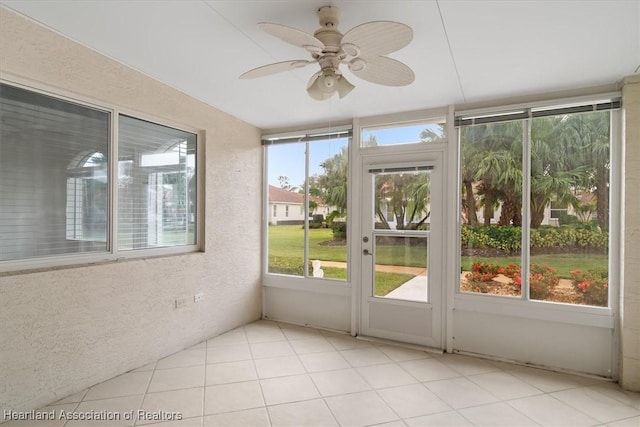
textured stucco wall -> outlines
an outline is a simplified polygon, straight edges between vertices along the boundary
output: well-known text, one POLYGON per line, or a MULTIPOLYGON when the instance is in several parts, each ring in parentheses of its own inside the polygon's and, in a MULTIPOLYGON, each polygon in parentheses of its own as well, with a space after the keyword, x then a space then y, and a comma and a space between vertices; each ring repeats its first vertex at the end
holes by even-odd
POLYGON ((35 408, 260 317, 261 312, 260 258, 261 162, 260 133, 258 129, 71 41, 7 10, 0 8, 0 78, 18 80, 124 108, 164 120, 202 130, 206 133, 205 222, 205 252, 142 260, 125 261, 0 276, 0 409, 25 410, 35 408), (199 292, 206 294, 203 302, 175 310, 175 297, 190 297, 199 292), (235 218, 232 212, 243 212, 235 218))
POLYGON ((624 133, 625 146, 624 185, 624 221, 623 225, 624 247, 624 259, 623 286, 620 297, 622 316, 621 321, 620 382, 623 388, 640 392, 640 213, 640 75, 635 75, 626 79, 623 88, 624 133))

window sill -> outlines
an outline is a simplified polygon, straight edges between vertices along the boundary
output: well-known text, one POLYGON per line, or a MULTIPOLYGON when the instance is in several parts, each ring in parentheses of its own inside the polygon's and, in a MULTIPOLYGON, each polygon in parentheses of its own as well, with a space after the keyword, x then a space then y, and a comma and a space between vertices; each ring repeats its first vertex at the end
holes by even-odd
POLYGON ((30 259, 0 262, 0 277, 4 277, 23 274, 30 274, 34 273, 88 267, 113 263, 120 262, 138 261, 147 259, 192 254, 200 254, 205 253, 196 246, 182 246, 172 248, 150 249, 121 252, 117 255, 109 253, 103 253, 87 255, 75 255, 46 258, 30 259))
POLYGON ((477 295, 473 294, 456 293, 454 299, 454 310, 491 314, 555 322, 598 327, 610 329, 614 329, 614 317, 612 308, 572 305, 561 303, 534 301, 527 301, 515 298, 485 295, 481 294, 477 295))
POLYGON ((310 278, 273 274, 265 274, 263 277, 263 286, 299 291, 342 296, 351 296, 351 286, 349 282, 329 279, 310 278))

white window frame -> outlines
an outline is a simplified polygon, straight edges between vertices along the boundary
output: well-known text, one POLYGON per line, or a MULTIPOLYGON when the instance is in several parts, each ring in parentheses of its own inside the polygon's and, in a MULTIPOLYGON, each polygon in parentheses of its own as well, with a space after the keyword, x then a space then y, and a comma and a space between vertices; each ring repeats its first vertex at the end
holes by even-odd
MULTIPOLYGON (((623 151, 621 109, 609 110, 611 115, 610 142, 611 174, 610 179, 610 198, 609 261, 609 290, 608 307, 601 307, 533 300, 528 298, 528 290, 523 281, 522 298, 516 298, 460 291, 460 278, 458 274, 454 293, 455 307, 461 309, 535 319, 544 319, 560 321, 573 324, 602 327, 613 329, 618 309, 621 269, 621 265, 612 261, 620 258, 621 248, 621 218, 622 158, 623 151)), ((621 92, 603 94, 494 107, 472 110, 455 111, 455 117, 466 116, 478 117, 501 114, 500 112, 519 112, 531 109, 541 109, 580 104, 588 104, 598 100, 621 99, 621 92)), ((456 258, 456 271, 460 271, 461 254, 460 243, 460 234, 461 224, 460 215, 457 215, 456 258)), ((461 188, 460 175, 461 160, 459 134, 458 132, 457 143, 457 188, 461 188)), ((461 212, 460 197, 456 197, 457 212, 461 212)), ((525 127, 530 126, 531 119, 525 119, 525 127)), ((529 259, 521 267, 528 269, 529 259)), ((527 166, 523 175, 528 175, 529 171, 527 166)), ((523 224, 528 216, 523 216, 523 224)), ((523 231, 523 239, 528 229, 523 231)), ((522 143, 527 148, 528 143, 522 143)))
MULTIPOLYGON (((347 235, 347 278, 343 280, 313 277, 306 267, 304 276, 295 276, 268 272, 268 221, 269 215, 268 192, 268 149, 271 144, 263 144, 263 218, 262 249, 262 270, 263 286, 295 290, 301 290, 330 295, 351 296, 351 274, 352 269, 350 257, 350 239, 347 235)), ((328 128, 317 128, 301 131, 295 131, 270 134, 261 136, 263 141, 268 140, 291 139, 296 138, 300 139, 310 135, 330 135, 340 132, 350 131, 355 127, 350 123, 328 128)), ((351 175, 351 154, 355 138, 351 135, 348 142, 348 162, 347 181, 351 175)), ((305 215, 304 224, 308 228, 309 215, 305 215)), ((349 228, 350 216, 348 216, 347 226, 349 228)), ((305 231, 305 240, 308 238, 305 231)), ((352 197, 349 193, 348 200, 352 197)), ((305 258, 309 257, 307 252, 305 258)), ((304 266, 307 267, 307 261, 304 266)))
POLYGON ((71 254, 38 257, 23 259, 0 261, 0 272, 15 272, 36 269, 44 269, 76 265, 82 265, 126 259, 135 259, 153 256, 165 256, 199 252, 203 251, 204 233, 204 160, 204 132, 191 126, 173 122, 140 112, 119 107, 58 89, 18 79, 0 79, 0 83, 92 109, 108 113, 110 117, 108 154, 108 168, 111 181, 118 176, 118 123, 120 115, 128 116, 162 126, 169 127, 196 135, 196 229, 195 244, 154 248, 118 251, 117 247, 118 199, 117 186, 109 181, 109 193, 107 223, 107 250, 103 252, 71 254))

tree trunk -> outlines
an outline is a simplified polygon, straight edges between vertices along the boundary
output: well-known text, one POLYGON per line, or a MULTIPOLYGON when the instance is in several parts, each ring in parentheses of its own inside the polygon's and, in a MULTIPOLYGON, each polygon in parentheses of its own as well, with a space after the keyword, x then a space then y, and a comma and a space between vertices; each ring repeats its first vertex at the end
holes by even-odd
POLYGON ((376 207, 376 213, 379 219, 382 224, 384 229, 390 229, 390 227, 384 215, 379 207, 376 207))
POLYGON ((420 226, 427 221, 426 220, 430 217, 430 212, 428 212, 419 222, 414 225, 416 226, 411 229, 417 230, 419 226, 420 226))
POLYGON ((521 202, 515 193, 515 192, 510 189, 505 191, 505 200, 502 206, 501 213, 499 221, 499 225, 508 225, 512 224, 515 226, 521 226, 522 221, 521 206, 521 202))
POLYGON ((608 230, 609 224, 609 189, 607 185, 608 181, 608 175, 606 169, 602 168, 598 168, 596 180, 596 188, 595 192, 596 200, 597 220, 601 230, 608 230))
POLYGON ((401 230, 405 229, 405 222, 404 224, 405 216, 405 211, 402 207, 399 211, 397 210, 394 212, 396 220, 396 229, 401 230))
POLYGON ((522 203, 518 202, 516 211, 514 212, 513 223, 514 226, 521 227, 522 225, 522 213, 521 204, 522 203))
POLYGON ((485 189, 483 214, 484 218, 484 226, 488 226, 491 225, 491 220, 493 216, 493 191, 488 191, 485 189))
POLYGON ((512 196, 508 194, 502 205, 500 217, 498 223, 501 227, 502 226, 510 225, 515 215, 516 206, 512 196))
POLYGON ((464 181, 465 194, 465 198, 467 211, 467 220, 469 225, 477 225, 478 221, 476 209, 475 199, 473 191, 472 181, 464 181))
POLYGON ((537 206, 536 204, 532 203, 531 210, 531 219, 530 223, 532 228, 536 229, 540 227, 542 222, 544 218, 544 208, 545 208, 544 204, 541 204, 541 206, 537 206))

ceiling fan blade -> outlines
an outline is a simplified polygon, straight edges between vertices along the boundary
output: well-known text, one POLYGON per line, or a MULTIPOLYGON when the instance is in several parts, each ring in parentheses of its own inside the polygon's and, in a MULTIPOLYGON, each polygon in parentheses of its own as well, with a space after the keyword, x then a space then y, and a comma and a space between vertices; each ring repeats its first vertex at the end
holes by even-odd
POLYGON ((246 79, 262 77, 278 73, 292 70, 297 68, 301 68, 311 63, 317 62, 318 61, 296 60, 287 61, 270 64, 255 68, 244 73, 238 78, 246 79))
POLYGON ((385 55, 396 51, 404 47, 410 43, 413 37, 413 30, 408 26, 404 24, 392 21, 373 21, 356 26, 345 34, 342 39, 342 43, 345 50, 349 55, 354 56, 351 51, 354 45, 359 50, 358 55, 365 56, 385 55))
POLYGON ((403 86, 408 85, 415 80, 415 74, 408 66, 401 62, 384 56, 375 56, 358 59, 358 69, 350 69, 354 75, 370 82, 382 85, 391 86, 403 86), (364 62, 364 66, 361 68, 362 62, 364 62))
POLYGON ((257 24, 258 28, 265 32, 286 42, 296 46, 301 47, 311 52, 321 52, 324 48, 324 44, 315 37, 300 30, 283 25, 263 22, 257 24))

